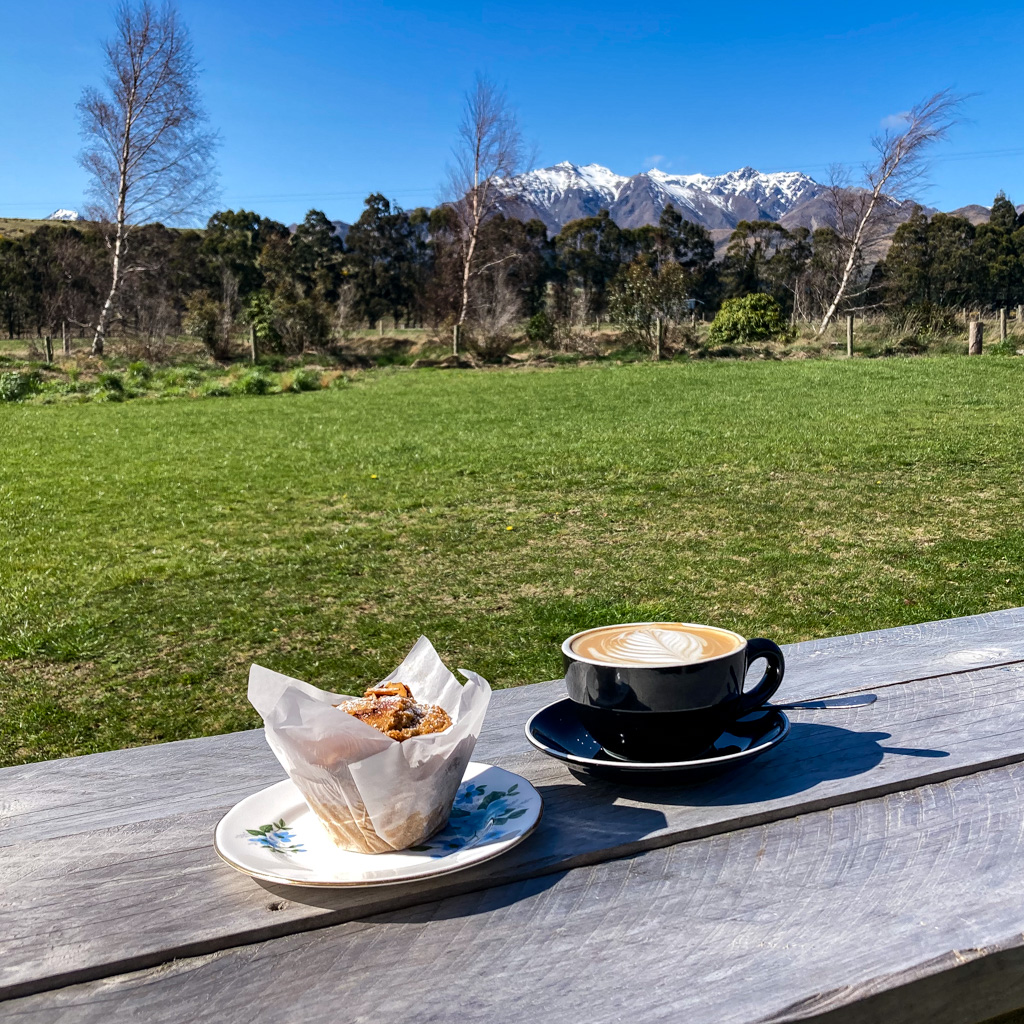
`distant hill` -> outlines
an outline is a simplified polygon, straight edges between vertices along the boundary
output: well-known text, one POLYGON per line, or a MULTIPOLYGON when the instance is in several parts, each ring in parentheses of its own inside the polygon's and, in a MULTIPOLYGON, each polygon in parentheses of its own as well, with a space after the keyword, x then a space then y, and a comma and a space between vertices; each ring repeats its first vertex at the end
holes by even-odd
POLYGON ((52 227, 56 226, 54 221, 47 219, 0 218, 0 237, 11 238, 19 238, 29 234, 39 228, 45 226, 52 227))
MULTIPOLYGON (((333 234, 338 237, 344 242, 346 240, 351 224, 340 220, 331 221, 333 228, 333 234)), ((288 231, 294 234, 298 226, 298 222, 287 225, 288 231)))
MULTIPOLYGON (((950 215, 962 217, 968 220, 976 226, 983 223, 987 223, 990 217, 990 208, 988 207, 976 204, 972 204, 950 211, 950 215)), ((1018 214, 1024 213, 1024 204, 1020 204, 1015 207, 1018 214)))

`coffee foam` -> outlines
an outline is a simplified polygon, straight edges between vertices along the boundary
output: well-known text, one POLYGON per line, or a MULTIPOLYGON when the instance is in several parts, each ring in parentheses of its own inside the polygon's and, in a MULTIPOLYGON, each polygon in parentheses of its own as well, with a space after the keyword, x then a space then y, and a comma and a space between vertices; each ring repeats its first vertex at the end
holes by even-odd
POLYGON ((574 639, 570 646, 572 652, 583 658, 606 664, 627 666, 654 667, 688 664, 717 657, 739 649, 743 643, 742 639, 727 631, 712 627, 672 623, 647 623, 602 627, 587 631, 574 639))

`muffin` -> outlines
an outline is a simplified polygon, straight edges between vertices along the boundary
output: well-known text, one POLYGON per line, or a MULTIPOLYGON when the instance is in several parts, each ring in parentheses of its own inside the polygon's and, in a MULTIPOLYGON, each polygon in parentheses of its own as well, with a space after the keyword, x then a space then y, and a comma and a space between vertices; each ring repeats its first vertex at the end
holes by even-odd
POLYGON ((449 728, 453 722, 447 712, 439 705, 418 703, 414 698, 411 689, 403 682, 393 681, 367 689, 362 697, 335 706, 400 743, 412 737, 441 732, 449 728))
POLYGON ((263 718, 268 743, 334 844, 345 850, 373 855, 421 845, 445 826, 482 726, 490 695, 489 683, 476 673, 463 671, 463 684, 445 666, 427 639, 421 636, 401 665, 382 683, 365 691, 362 697, 347 698, 253 664, 250 671, 249 699, 263 718))

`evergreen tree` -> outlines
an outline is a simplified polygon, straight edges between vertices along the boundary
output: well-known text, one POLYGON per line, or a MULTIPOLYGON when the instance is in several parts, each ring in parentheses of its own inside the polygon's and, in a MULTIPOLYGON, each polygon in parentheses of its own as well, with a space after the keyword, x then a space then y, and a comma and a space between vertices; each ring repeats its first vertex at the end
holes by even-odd
POLYGON ((341 268, 343 244, 331 222, 322 211, 310 210, 302 223, 298 225, 291 238, 296 276, 303 296, 309 297, 314 295, 330 304, 337 301, 342 272, 341 268))
POLYGON ((977 253, 975 247, 976 229, 967 219, 939 212, 933 215, 927 229, 929 267, 927 301, 939 308, 957 308, 978 302, 981 283, 979 275, 977 253))
POLYGON ((778 223, 767 221, 751 221, 741 220, 733 231, 722 265, 721 274, 728 293, 736 295, 772 291, 773 281, 768 266, 772 258, 793 239, 790 233, 778 223))
POLYGON ((555 258, 553 244, 548 240, 546 226, 537 219, 525 222, 499 214, 483 224, 478 244, 481 276, 500 274, 506 276, 507 284, 517 293, 523 315, 530 316, 542 309, 547 282, 551 276, 555 258))
POLYGON ((567 223, 554 239, 560 269, 569 290, 578 290, 582 295, 588 315, 604 311, 608 287, 623 261, 624 240, 622 231, 611 218, 607 210, 602 210, 597 217, 583 218, 567 223))
POLYGON ((385 316, 393 317, 396 322, 410 317, 416 305, 419 266, 424 255, 420 229, 412 224, 407 213, 378 193, 370 196, 364 202, 365 210, 348 232, 344 274, 352 283, 352 314, 370 326, 385 316))
POLYGON ((714 243, 708 230, 701 225, 684 219, 679 212, 672 204, 668 204, 662 211, 655 231, 656 249, 660 263, 670 260, 688 269, 706 272, 714 260, 714 243))
POLYGON ((288 239, 289 233, 285 225, 245 210, 216 212, 208 221, 202 240, 203 256, 221 272, 228 271, 236 278, 239 295, 244 298, 264 285, 263 276, 258 264, 259 254, 271 238, 288 239))
POLYGON ((1001 191, 994 199, 989 222, 977 227, 975 248, 980 269, 981 286, 979 299, 983 304, 993 307, 1015 305, 1024 301, 1024 228, 1018 227, 1020 221, 1012 204, 1001 191))

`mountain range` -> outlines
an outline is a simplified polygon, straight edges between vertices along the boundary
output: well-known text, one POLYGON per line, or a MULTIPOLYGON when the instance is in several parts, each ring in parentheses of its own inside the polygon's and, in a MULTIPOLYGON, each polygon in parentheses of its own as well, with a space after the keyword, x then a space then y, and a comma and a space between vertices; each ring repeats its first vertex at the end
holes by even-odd
POLYGON ((655 168, 632 176, 621 176, 598 164, 576 165, 566 161, 550 167, 531 171, 508 181, 502 188, 508 199, 502 204, 506 213, 524 219, 539 218, 553 235, 567 222, 582 217, 595 216, 604 208, 621 228, 633 228, 657 222, 662 210, 671 202, 687 220, 694 221, 713 231, 732 230, 740 220, 773 220, 790 227, 804 225, 812 229, 827 223, 826 187, 801 172, 762 173, 748 166, 716 177, 700 174, 672 175, 655 168))
MULTIPOLYGON (((656 168, 631 176, 618 175, 599 164, 577 165, 566 161, 550 167, 529 171, 503 185, 506 198, 502 205, 505 214, 525 219, 537 217, 553 236, 570 220, 595 215, 605 208, 620 227, 633 228, 657 222, 664 207, 671 202, 686 219, 705 226, 720 248, 740 220, 772 220, 791 230, 801 225, 812 230, 832 224, 832 212, 827 199, 827 186, 798 171, 763 173, 749 166, 717 176, 698 174, 672 175, 656 168)), ((988 221, 989 207, 973 204, 950 212, 976 224, 988 221)), ((897 223, 907 218, 916 204, 906 200, 895 209, 897 223)), ((936 212, 933 208, 923 207, 928 216, 936 212)))

